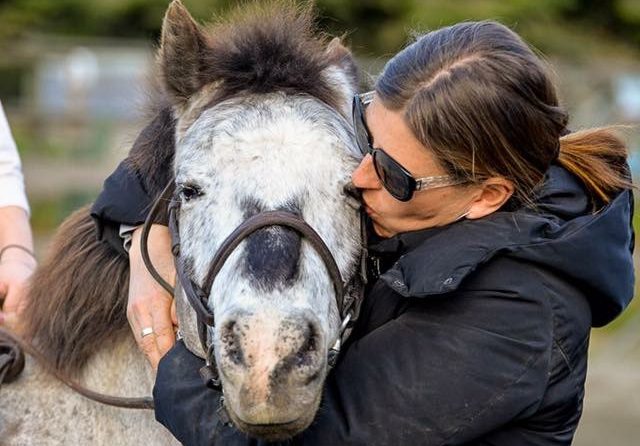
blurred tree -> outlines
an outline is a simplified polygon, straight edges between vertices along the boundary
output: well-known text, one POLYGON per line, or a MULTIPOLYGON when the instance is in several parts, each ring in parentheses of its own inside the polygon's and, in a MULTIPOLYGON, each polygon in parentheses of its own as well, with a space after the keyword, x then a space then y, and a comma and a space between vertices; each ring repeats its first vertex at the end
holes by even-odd
MULTIPOLYGON (((463 20, 494 18, 513 26, 543 49, 561 45, 564 39, 562 27, 579 25, 582 30, 598 29, 602 35, 640 45, 640 0, 455 0, 316 0, 321 14, 321 26, 336 35, 350 29, 349 38, 356 51, 379 55, 395 52, 403 45, 410 29, 434 28, 463 20)), ((7 47, 17 39, 29 33, 51 33, 67 35, 138 37, 156 40, 168 0, 0 0, 0 46, 7 47)), ((237 0, 183 0, 195 17, 201 20, 207 20, 211 15, 239 3, 237 0)))
POLYGON ((574 18, 581 19, 588 26, 594 26, 601 28, 618 37, 629 41, 637 47, 640 46, 640 0, 573 0, 569 6, 564 10, 566 18, 574 18))

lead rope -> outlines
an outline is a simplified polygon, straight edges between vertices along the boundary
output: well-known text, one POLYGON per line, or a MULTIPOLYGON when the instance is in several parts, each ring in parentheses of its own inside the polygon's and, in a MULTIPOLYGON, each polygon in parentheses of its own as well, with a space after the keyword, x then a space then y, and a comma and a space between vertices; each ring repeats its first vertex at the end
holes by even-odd
MULTIPOLYGON (((9 345, 10 351, 22 350, 30 355, 43 366, 45 370, 71 389, 85 397, 99 403, 120 408, 135 409, 154 409, 154 403, 152 398, 148 397, 120 397, 103 394, 89 389, 69 377, 53 366, 48 359, 37 350, 29 343, 18 336, 1 327, 0 328, 0 342, 2 346, 9 345)), ((4 374, 5 382, 10 382, 15 380, 24 367, 24 356, 21 352, 16 358, 16 362, 6 370, 0 374, 4 374)))
POLYGON ((12 339, 11 337, 5 335, 4 330, 0 332, 0 385, 3 383, 11 383, 20 375, 24 368, 25 364, 25 360, 23 351, 12 339))
MULTIPOLYGON (((100 393, 87 388, 60 371, 41 353, 28 342, 0 326, 0 384, 14 382, 24 369, 25 364, 24 351, 31 355, 45 370, 74 391, 91 400, 103 404, 121 408, 136 409, 154 409, 154 403, 152 397, 119 397, 100 393)), ((147 242, 151 226, 155 217, 159 210, 162 202, 170 196, 172 180, 162 192, 160 197, 155 203, 145 222, 141 239, 141 248, 143 260, 152 277, 166 290, 173 296, 175 290, 162 278, 153 265, 150 259, 147 242)))
MULTIPOLYGON (((10 383, 16 380, 25 367, 24 351, 30 355, 50 374, 74 391, 87 398, 99 403, 120 408, 133 409, 143 409, 150 410, 154 409, 154 403, 152 397, 121 397, 109 395, 94 391, 85 387, 59 370, 40 352, 28 342, 17 335, 0 326, 0 385, 4 383, 10 383)), ((151 264, 150 272, 158 282, 173 296, 173 289, 157 272, 151 263, 146 244, 151 224, 145 224, 143 231, 144 240, 143 259, 148 268, 151 264)), ((161 198, 169 193, 172 183, 169 183, 163 192, 161 198)), ((163 200, 157 200, 153 207, 159 209, 159 203, 163 200)), ((154 216, 157 211, 149 214, 154 216)))

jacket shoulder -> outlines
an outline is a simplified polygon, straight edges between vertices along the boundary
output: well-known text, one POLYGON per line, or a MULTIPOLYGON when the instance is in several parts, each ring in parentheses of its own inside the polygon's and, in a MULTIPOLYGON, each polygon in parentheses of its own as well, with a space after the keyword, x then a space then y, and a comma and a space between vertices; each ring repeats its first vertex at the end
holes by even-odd
POLYGON ((568 367, 572 369, 582 360, 584 346, 588 341, 592 320, 591 308, 588 301, 587 291, 569 277, 546 265, 505 254, 496 257, 480 267, 461 284, 458 292, 479 297, 492 295, 510 297, 518 309, 514 312, 511 324, 517 324, 522 318, 532 318, 540 324, 540 330, 547 330, 550 337, 549 341, 553 343, 568 367), (528 305, 534 311, 526 311, 528 305))

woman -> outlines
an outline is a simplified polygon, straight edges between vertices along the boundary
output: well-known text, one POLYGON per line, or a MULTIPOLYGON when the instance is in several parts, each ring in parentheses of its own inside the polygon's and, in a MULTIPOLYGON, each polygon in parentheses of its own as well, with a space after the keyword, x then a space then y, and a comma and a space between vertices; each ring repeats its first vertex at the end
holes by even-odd
MULTIPOLYGON (((631 202, 624 144, 605 128, 569 134, 566 116, 543 64, 516 34, 494 21, 453 25, 424 35, 388 62, 371 95, 354 98, 354 122, 364 158, 351 179, 359 190, 376 236, 370 242, 370 285, 355 330, 327 381, 321 410, 312 426, 289 443, 309 445, 347 444, 368 445, 407 444, 570 445, 581 413, 590 327, 608 324, 628 303, 633 293, 631 202)), ((218 418, 215 390, 204 390, 196 371, 201 362, 178 342, 160 362, 155 392, 157 418, 185 444, 257 444, 218 418)), ((168 305, 138 305, 132 311, 136 336, 143 327, 171 327, 168 305)), ((131 252, 136 293, 157 296, 137 268, 139 252, 131 252)), ((148 338, 146 350, 153 362, 168 345, 155 334, 148 338)), ((96 216, 105 218, 105 194, 94 209, 96 216)), ((132 175, 122 170, 110 182, 116 184, 132 175)), ((167 242, 166 231, 157 228, 159 245, 167 242)))
POLYGON ((33 252, 33 245, 31 231, 29 223, 29 207, 24 188, 19 156, 1 103, 0 104, 0 325, 7 324, 15 327, 17 320, 16 315, 23 306, 27 282, 36 266, 36 262, 33 252))

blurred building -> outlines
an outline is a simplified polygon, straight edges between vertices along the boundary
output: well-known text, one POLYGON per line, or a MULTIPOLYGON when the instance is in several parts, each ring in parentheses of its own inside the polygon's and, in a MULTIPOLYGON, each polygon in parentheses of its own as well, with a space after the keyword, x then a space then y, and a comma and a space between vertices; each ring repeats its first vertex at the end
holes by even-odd
POLYGON ((146 98, 145 87, 152 65, 152 54, 146 46, 117 47, 111 46, 73 46, 52 52, 46 52, 37 60, 34 68, 32 97, 33 110, 44 118, 57 120, 61 117, 92 119, 108 119, 116 121, 129 121, 140 117, 140 111, 146 98))

